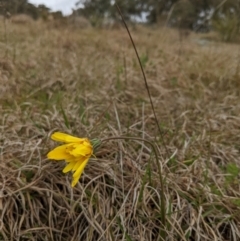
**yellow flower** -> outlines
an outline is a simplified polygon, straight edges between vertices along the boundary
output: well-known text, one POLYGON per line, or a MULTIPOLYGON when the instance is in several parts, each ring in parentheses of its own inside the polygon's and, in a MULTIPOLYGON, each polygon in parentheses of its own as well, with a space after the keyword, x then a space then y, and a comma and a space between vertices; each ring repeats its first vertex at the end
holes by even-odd
POLYGON ((90 141, 86 138, 81 138, 75 137, 64 133, 58 132, 56 132, 51 135, 51 139, 59 142, 63 142, 67 144, 65 144, 57 147, 48 153, 47 156, 49 159, 60 160, 64 160, 68 163, 67 164, 63 170, 63 173, 68 173, 66 172, 72 171, 73 173, 73 179, 71 185, 73 187, 76 185, 84 169, 87 164, 89 159, 93 153, 93 147, 90 141))

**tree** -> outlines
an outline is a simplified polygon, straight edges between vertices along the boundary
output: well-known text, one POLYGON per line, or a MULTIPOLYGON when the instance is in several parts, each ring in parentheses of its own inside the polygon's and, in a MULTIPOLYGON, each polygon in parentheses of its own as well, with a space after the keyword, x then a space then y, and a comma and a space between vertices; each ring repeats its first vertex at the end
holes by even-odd
POLYGON ((77 10, 79 14, 90 20, 91 22, 96 24, 103 19, 108 18, 116 20, 120 17, 113 3, 118 4, 125 19, 131 21, 134 16, 141 15, 141 13, 146 13, 148 23, 158 23, 164 14, 165 15, 170 16, 171 25, 183 28, 189 28, 197 30, 202 29, 208 29, 212 22, 216 29, 226 29, 223 31, 228 31, 231 36, 239 31, 240 25, 240 0, 114 0, 81 0, 77 3, 83 6, 77 10))
POLYGON ((179 1, 180 0, 148 0, 145 6, 145 11, 148 12, 147 18, 150 23, 158 23, 161 15, 164 13, 165 13, 169 12, 172 7, 175 3, 179 1))
POLYGON ((37 9, 39 14, 43 20, 47 20, 49 16, 50 12, 50 8, 47 7, 43 4, 39 4, 37 9))
POLYGON ((132 16, 140 15, 141 14, 143 10, 144 0, 114 0, 116 1, 108 0, 81 0, 77 2, 77 6, 82 5, 83 7, 79 9, 79 13, 85 17, 89 19, 93 18, 100 19, 106 18, 110 18, 115 20, 119 18, 119 15, 116 8, 115 4, 118 4, 119 8, 120 8, 125 20, 131 20, 132 16))
POLYGON ((3 8, 1 8, 1 11, 6 12, 6 11, 11 13, 12 14, 24 13, 26 10, 26 9, 28 2, 27 0, 2 0, 2 4, 3 8))
POLYGON ((231 0, 219 1, 215 0, 217 5, 213 14, 212 15, 212 25, 215 30, 219 33, 223 41, 231 41, 235 39, 239 35, 240 31, 240 1, 238 0, 231 0))
POLYGON ((110 12, 111 4, 111 0, 81 0, 76 3, 77 6, 82 5, 83 7, 79 9, 81 14, 85 16, 83 17, 89 18, 93 17, 102 18, 109 12, 110 12))
POLYGON ((84 7, 81 7, 75 11, 79 14, 79 15, 84 17, 89 20, 92 25, 96 27, 101 25, 104 18, 109 16, 108 15, 111 13, 111 6, 112 8, 111 1, 112 0, 81 0, 76 3, 77 6, 81 5, 84 7))
POLYGON ((191 29, 193 28, 193 24, 197 21, 198 17, 198 14, 196 6, 194 6, 191 2, 191 1, 186 0, 182 0, 175 3, 173 8, 172 10, 171 19, 172 25, 182 29, 191 29))
POLYGON ((38 19, 39 17, 43 17, 49 14, 50 10, 49 8, 42 4, 37 7, 33 4, 29 3, 28 0, 1 0, 1 3, 0 14, 5 15, 7 11, 8 12, 12 15, 19 14, 26 14, 30 16, 34 19, 38 19))
MULTIPOLYGON (((145 1, 137 0, 116 0, 115 3, 116 4, 118 5, 125 20, 131 20, 131 17, 136 16, 140 16, 144 9, 143 2, 145 1)), ((115 16, 116 16, 116 11, 117 13, 115 6, 113 10, 115 14, 115 16)), ((114 17, 114 14, 112 14, 113 15, 114 17)), ((117 14, 118 16, 118 13, 117 14)))

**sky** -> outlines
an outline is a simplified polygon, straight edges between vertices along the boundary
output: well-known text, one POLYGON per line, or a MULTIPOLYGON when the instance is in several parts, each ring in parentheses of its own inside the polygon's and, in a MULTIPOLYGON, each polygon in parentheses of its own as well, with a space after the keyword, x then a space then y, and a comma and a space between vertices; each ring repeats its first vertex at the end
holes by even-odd
POLYGON ((72 10, 72 8, 75 8, 75 3, 79 0, 29 0, 28 2, 36 5, 41 4, 43 4, 48 7, 53 11, 57 11, 60 10, 65 15, 71 14, 72 10))

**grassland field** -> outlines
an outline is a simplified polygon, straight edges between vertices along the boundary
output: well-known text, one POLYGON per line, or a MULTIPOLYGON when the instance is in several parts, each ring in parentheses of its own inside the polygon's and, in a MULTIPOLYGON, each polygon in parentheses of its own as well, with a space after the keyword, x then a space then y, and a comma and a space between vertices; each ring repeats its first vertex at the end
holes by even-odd
POLYGON ((116 29, 107 29, 54 27, 42 22, 20 24, 1 21, 0 26, 0 240, 39 241, 49 240, 60 241, 96 240, 117 241, 123 240, 132 241, 236 241, 240 240, 240 75, 240 45, 233 43, 225 43, 218 41, 215 33, 201 34, 192 33, 181 38, 177 30, 166 28, 152 28, 138 25, 130 29, 144 69, 158 122, 161 128, 159 132, 138 61, 127 32, 123 27, 116 29), (89 162, 78 184, 71 189, 71 174, 63 174, 64 161, 49 161, 45 155, 57 145, 49 137, 55 130, 81 137, 106 139, 89 162), (126 136, 126 139, 109 139, 126 136), (153 152, 153 144, 158 155, 153 152))

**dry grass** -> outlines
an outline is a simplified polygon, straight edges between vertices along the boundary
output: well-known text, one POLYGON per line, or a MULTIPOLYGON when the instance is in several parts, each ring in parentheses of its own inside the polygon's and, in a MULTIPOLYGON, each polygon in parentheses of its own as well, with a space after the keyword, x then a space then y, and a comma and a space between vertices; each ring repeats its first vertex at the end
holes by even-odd
POLYGON ((240 155, 240 137, 239 46, 214 42, 203 42, 199 36, 193 34, 180 43, 177 31, 167 29, 153 30, 140 27, 132 32, 135 41, 145 69, 157 114, 164 133, 164 139, 171 157, 168 157, 156 127, 139 66, 125 30, 79 30, 55 29, 39 22, 34 25, 16 25, 8 23, 6 34, 2 23, 0 30, 0 102, 0 139, 1 143, 0 156, 0 240, 73 240, 153 240, 200 240, 205 241, 222 240, 240 241, 240 155), (143 138, 156 144, 160 154, 159 160, 164 183, 164 189, 160 185, 156 161, 150 146, 140 141, 122 140, 105 142, 88 165, 80 181, 74 189, 70 188, 71 176, 62 174, 63 162, 52 162, 46 159, 46 153, 56 145, 49 139, 49 135, 56 130, 91 138, 105 138, 124 135, 143 138), (165 228, 162 224, 161 195, 164 190, 166 221, 165 228))

